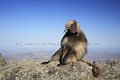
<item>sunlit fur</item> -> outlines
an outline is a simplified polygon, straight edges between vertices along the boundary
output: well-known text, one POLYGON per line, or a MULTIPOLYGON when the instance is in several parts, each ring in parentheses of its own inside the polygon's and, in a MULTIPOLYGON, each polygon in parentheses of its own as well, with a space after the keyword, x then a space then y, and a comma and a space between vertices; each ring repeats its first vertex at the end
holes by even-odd
POLYGON ((59 49, 51 58, 48 62, 49 64, 49 62, 59 60, 60 64, 63 58, 64 58, 66 54, 70 54, 67 56, 66 62, 65 60, 65 64, 73 62, 75 62, 82 59, 84 56, 86 52, 87 54, 87 41, 86 37, 83 32, 80 28, 80 26, 78 22, 76 22, 76 31, 75 29, 76 32, 75 33, 71 33, 70 28, 71 28, 71 24, 74 24, 75 21, 74 20, 68 21, 65 26, 65 29, 67 29, 67 31, 63 37, 61 41, 61 47, 64 46, 66 46, 64 50, 63 51, 62 53, 62 48, 59 49), (68 53, 69 50, 73 51, 73 53, 68 53), (62 59, 60 59, 60 58, 62 54, 62 59))
POLYGON ((100 71, 99 67, 98 67, 94 64, 92 64, 83 60, 84 55, 87 53, 87 42, 88 42, 86 37, 82 30, 81 31, 79 23, 74 20, 70 20, 72 21, 68 21, 65 26, 65 32, 67 29, 67 31, 63 37, 61 41, 61 48, 57 51, 56 52, 51 58, 50 60, 46 62, 42 62, 41 64, 47 64, 52 61, 57 61, 57 60, 61 63, 59 64, 58 65, 58 66, 67 64, 73 62, 77 62, 81 61, 84 62, 90 66, 94 67, 92 69, 93 75, 94 77, 98 77, 100 75, 100 71), (71 24, 76 24, 76 26, 74 26, 71 24), (72 27, 70 26, 72 25, 72 27))
MULTIPOLYGON (((75 20, 71 20, 67 22, 65 26, 65 29, 69 29, 71 26, 72 23, 73 25, 74 21, 75 20)), ((80 30, 80 24, 78 23, 76 23, 77 27, 76 30, 78 34, 83 31, 80 30)))
MULTIPOLYGON (((73 62, 77 61, 82 59, 87 52, 87 39, 83 32, 80 28, 80 27, 79 23, 75 21, 76 20, 70 20, 72 21, 68 21, 65 26, 66 27, 64 28, 68 30, 62 39, 61 43, 64 42, 64 39, 68 38, 67 44, 68 42, 69 46, 68 44, 69 48, 71 48, 71 50, 75 51, 73 52, 75 53, 71 54, 70 55, 66 61, 66 63, 73 62), (71 24, 74 24, 76 22, 76 33, 71 34, 70 27, 71 29, 71 24)), ((63 56, 63 58, 66 53, 62 53, 64 54, 63 56)), ((64 45, 63 43, 62 45, 64 45)))

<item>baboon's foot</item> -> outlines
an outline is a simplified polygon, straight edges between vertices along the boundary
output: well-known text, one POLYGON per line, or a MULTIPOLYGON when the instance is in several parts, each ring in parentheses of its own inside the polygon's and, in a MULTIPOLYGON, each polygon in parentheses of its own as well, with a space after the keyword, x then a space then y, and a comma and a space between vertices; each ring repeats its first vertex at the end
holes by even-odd
POLYGON ((43 62, 40 64, 48 64, 50 62, 43 62))

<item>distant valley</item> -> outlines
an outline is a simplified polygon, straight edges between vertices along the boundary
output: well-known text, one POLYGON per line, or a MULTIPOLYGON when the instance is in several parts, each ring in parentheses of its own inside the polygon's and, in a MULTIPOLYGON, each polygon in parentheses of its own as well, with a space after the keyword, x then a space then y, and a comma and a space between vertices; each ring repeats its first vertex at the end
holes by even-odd
MULTIPOLYGON (((13 62, 24 60, 47 60, 51 58, 51 56, 56 52, 34 52, 32 53, 26 53, 12 54, 3 54, 4 59, 8 62, 8 63, 13 62)), ((86 59, 84 60, 90 60, 91 61, 96 60, 100 61, 99 60, 105 61, 114 60, 115 59, 116 60, 120 60, 120 52, 118 51, 114 52, 116 51, 107 51, 109 52, 105 51, 100 51, 102 52, 98 51, 91 51, 93 50, 90 51, 86 54, 84 58, 86 59)))

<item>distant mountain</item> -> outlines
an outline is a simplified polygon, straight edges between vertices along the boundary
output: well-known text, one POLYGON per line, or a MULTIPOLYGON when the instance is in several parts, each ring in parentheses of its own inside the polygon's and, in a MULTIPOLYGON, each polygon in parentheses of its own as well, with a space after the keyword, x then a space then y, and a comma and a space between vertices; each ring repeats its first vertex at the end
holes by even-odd
POLYGON ((120 60, 120 53, 118 52, 91 52, 93 53, 88 53, 87 56, 86 54, 84 58, 88 60, 92 60, 91 61, 95 60, 99 60, 107 62, 107 61, 114 60, 120 60))
MULTIPOLYGON (((7 54, 3 55, 5 59, 8 63, 16 61, 27 60, 47 60, 51 58, 51 57, 54 53, 55 52, 50 53, 52 52, 45 52, 47 53, 43 52, 32 52, 30 53, 21 53, 17 54, 19 53, 14 54, 16 53, 12 54, 7 54)), ((120 60, 120 52, 115 50, 116 51, 110 50, 101 50, 103 51, 95 50, 89 50, 87 54, 86 54, 84 58, 87 60, 91 61, 96 60, 109 61, 111 59, 120 60)))
POLYGON ((12 55, 14 54, 10 55, 12 54, 6 55, 4 55, 5 59, 8 63, 15 62, 23 60, 47 60, 52 56, 50 54, 42 53, 23 53, 19 54, 16 54, 12 55))

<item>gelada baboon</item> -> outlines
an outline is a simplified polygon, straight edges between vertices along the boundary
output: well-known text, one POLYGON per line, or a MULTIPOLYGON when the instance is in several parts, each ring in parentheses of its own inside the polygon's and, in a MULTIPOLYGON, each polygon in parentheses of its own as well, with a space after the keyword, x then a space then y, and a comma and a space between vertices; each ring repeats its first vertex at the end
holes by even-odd
POLYGON ((83 32, 80 28, 80 26, 77 21, 73 20, 69 21, 68 21, 65 26, 65 32, 67 29, 67 31, 63 37, 61 41, 61 48, 53 55, 49 61, 41 63, 42 64, 46 64, 52 61, 54 61, 59 60, 60 64, 60 65, 64 65, 72 62, 75 62, 82 59, 87 52, 87 39, 83 32))
POLYGON ((42 62, 41 64, 47 64, 52 61, 57 61, 57 60, 61 63, 59 64, 58 65, 58 66, 67 64, 73 62, 82 61, 86 63, 91 66, 93 66, 95 65, 82 60, 84 56, 87 52, 87 44, 88 42, 86 37, 82 30, 81 31, 80 26, 77 21, 73 20, 70 21, 68 21, 65 26, 65 30, 66 32, 61 41, 61 48, 52 56, 50 60, 46 62, 42 62))

